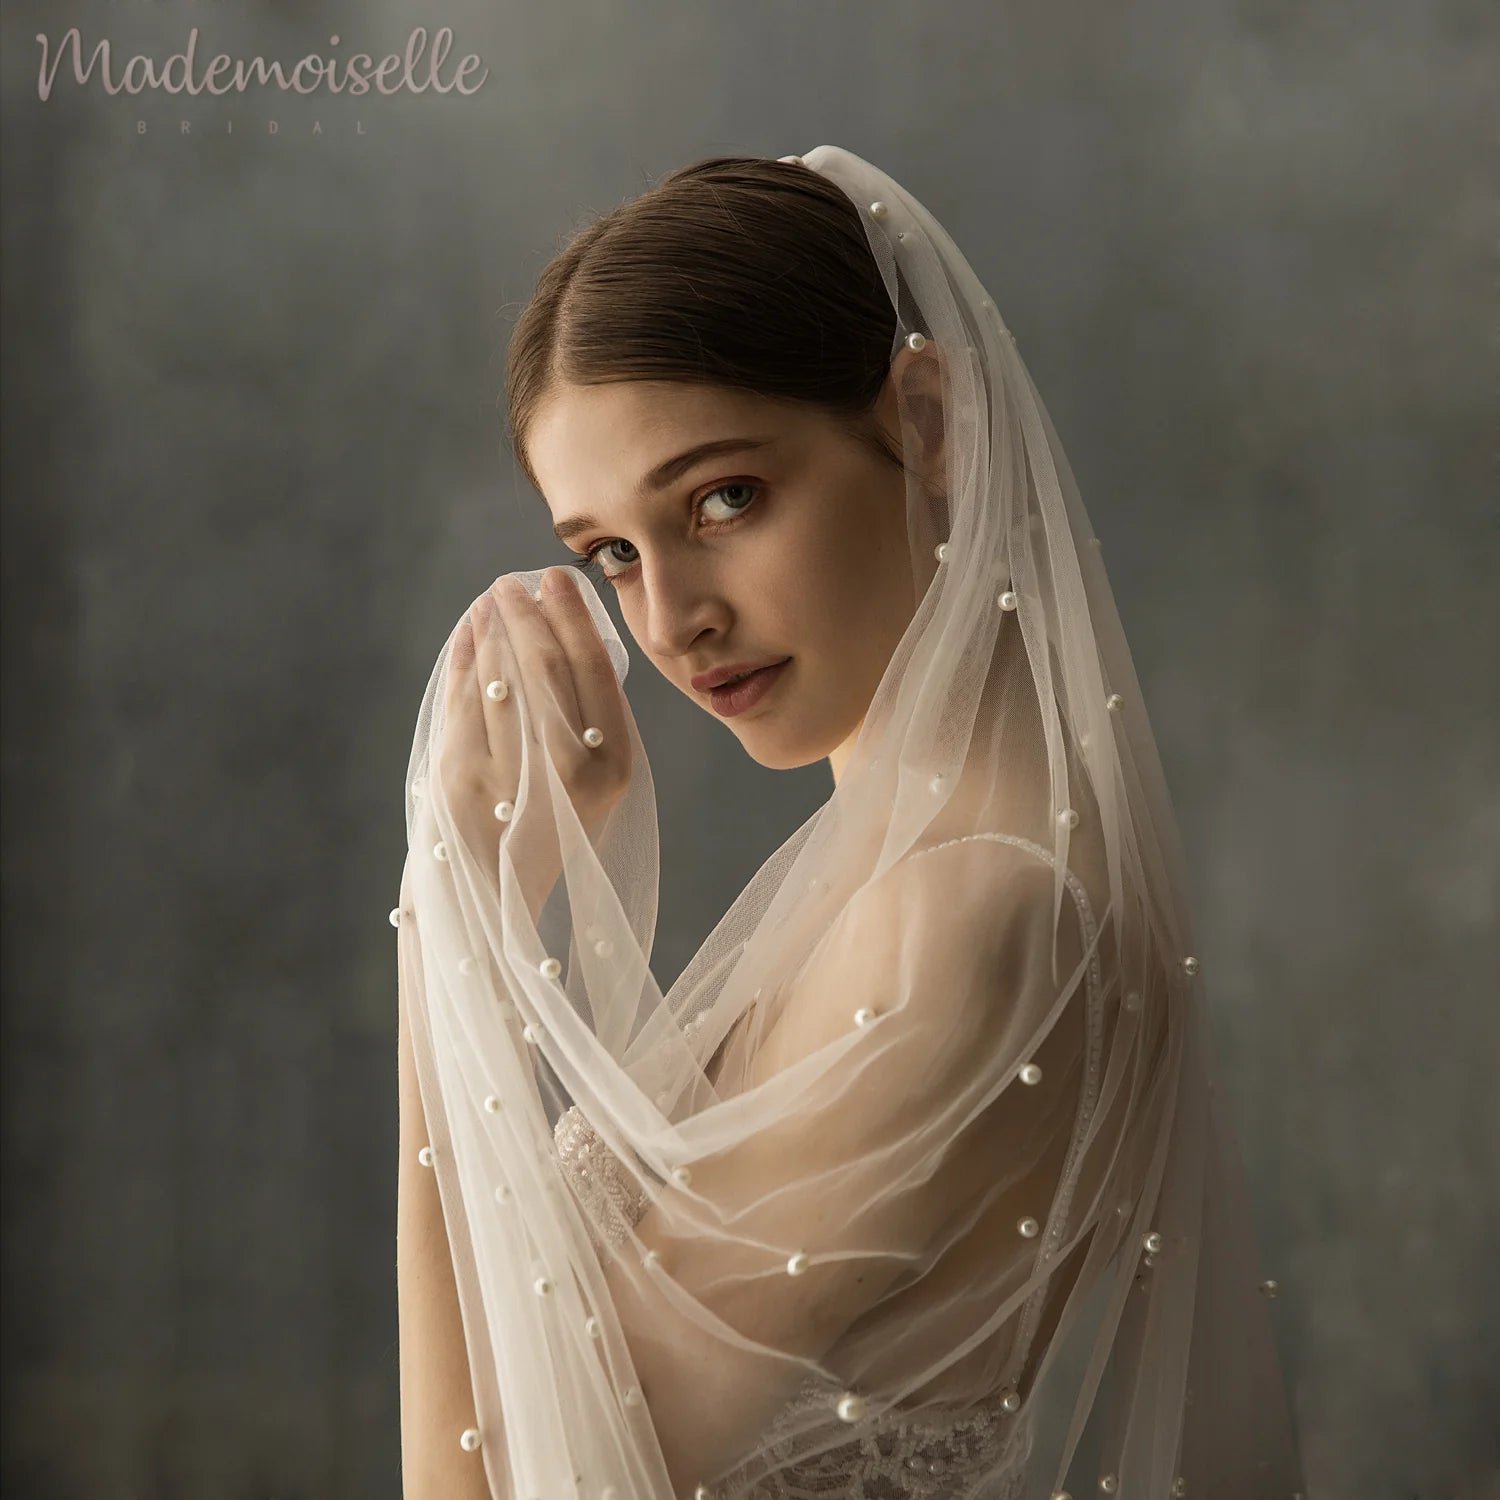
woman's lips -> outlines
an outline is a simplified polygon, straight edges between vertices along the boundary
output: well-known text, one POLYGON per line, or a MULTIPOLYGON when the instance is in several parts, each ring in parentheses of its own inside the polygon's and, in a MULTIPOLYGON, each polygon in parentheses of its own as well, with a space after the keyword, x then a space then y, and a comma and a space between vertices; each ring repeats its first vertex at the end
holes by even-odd
POLYGON ((787 658, 781 662, 757 670, 735 684, 711 689, 710 695, 713 708, 720 716, 731 717, 744 711, 760 701, 773 688, 791 659, 787 658))

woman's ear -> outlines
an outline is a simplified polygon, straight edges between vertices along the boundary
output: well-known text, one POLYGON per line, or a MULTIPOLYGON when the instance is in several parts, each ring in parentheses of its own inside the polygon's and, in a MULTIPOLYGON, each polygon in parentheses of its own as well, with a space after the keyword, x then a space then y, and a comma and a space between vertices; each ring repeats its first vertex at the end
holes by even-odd
POLYGON ((917 472, 928 491, 937 495, 946 491, 942 356, 936 345, 929 340, 919 352, 903 346, 892 360, 881 403, 894 412, 896 429, 909 466, 917 472))

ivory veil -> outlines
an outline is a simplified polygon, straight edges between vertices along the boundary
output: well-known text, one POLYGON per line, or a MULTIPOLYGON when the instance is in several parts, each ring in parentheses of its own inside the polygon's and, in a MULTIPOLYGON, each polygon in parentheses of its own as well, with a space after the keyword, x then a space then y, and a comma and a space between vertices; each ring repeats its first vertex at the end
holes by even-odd
MULTIPOLYGON (((907 531, 916 605, 834 792, 770 855, 665 992, 651 972, 660 856, 654 783, 634 718, 626 711, 635 771, 601 831, 583 826, 542 737, 528 733, 512 817, 487 863, 461 837, 438 777, 450 639, 438 657, 417 719, 405 799, 409 845, 395 920, 399 978, 457 1281, 479 1423, 465 1439, 496 1497, 938 1496, 1289 1499, 1303 1488, 1239 1151, 1216 1081, 1205 1011, 1214 966, 1198 958, 1173 808, 1098 544, 1055 430, 1000 313, 949 234, 906 189, 854 153, 826 144, 788 162, 834 181, 856 207, 891 300, 892 348, 928 346, 942 368, 944 493, 908 483, 907 531), (534 919, 526 899, 525 826, 551 834, 562 875, 534 919)), ((628 656, 598 596, 578 580, 624 689, 628 656)), ((524 724, 556 709, 516 683, 511 699, 524 724)))

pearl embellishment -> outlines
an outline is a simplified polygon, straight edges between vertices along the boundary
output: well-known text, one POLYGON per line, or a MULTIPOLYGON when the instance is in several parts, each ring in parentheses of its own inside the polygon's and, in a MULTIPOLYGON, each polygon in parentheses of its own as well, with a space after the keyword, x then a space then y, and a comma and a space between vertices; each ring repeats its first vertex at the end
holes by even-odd
POLYGON ((1041 1080, 1043 1075, 1040 1067, 1032 1062, 1022 1066, 1018 1075, 1022 1083, 1028 1085, 1037 1085, 1041 1080))
POLYGON ((475 1452, 481 1445, 481 1436, 477 1428, 470 1428, 464 1430, 460 1438, 460 1445, 464 1451, 475 1452))
POLYGON ((1100 1490, 1104 1493, 1109 1494, 1114 1494, 1118 1488, 1118 1482, 1117 1477, 1113 1474, 1107 1474, 1100 1479, 1099 1486, 1100 1490))
POLYGON ((398 927, 402 916, 402 911, 399 906, 390 910, 389 917, 390 924, 394 927, 398 927))
POLYGON ((1071 808, 1065 808, 1058 813, 1057 818, 1059 824, 1070 829, 1077 827, 1080 820, 1078 812, 1071 808))
POLYGON ((1279 1283, 1273 1279, 1268 1279, 1260 1284, 1260 1290, 1262 1294, 1269 1298, 1273 1298, 1277 1296, 1279 1291, 1279 1283))
POLYGON ((490 1094, 484 1101, 484 1108, 488 1113, 495 1114, 499 1113, 502 1107, 500 1099, 496 1095, 490 1094))
POLYGON ((428 1167, 433 1167, 435 1159, 434 1152, 430 1146, 425 1146, 418 1152, 418 1159, 421 1165, 428 1167))
POLYGON ((837 1407, 837 1414, 840 1420, 850 1423, 857 1422, 864 1416, 866 1408, 863 1398, 853 1393, 846 1393, 839 1401, 837 1407))
POLYGON ((534 1283, 534 1290, 538 1296, 546 1297, 553 1292, 553 1284, 547 1276, 539 1276, 534 1283))
POLYGON ((596 727, 590 726, 583 731, 583 741, 591 747, 597 747, 602 744, 604 736, 601 730, 596 727))
POLYGON ((937 561, 941 562, 946 559, 947 549, 947 543, 939 543, 935 549, 935 557, 937 561))
POLYGON ((997 601, 1001 609, 1008 611, 1016 610, 1018 603, 1018 597, 1015 591, 1007 590, 999 595, 997 601))
POLYGON ((684 1188, 690 1185, 691 1179, 691 1172, 686 1166, 678 1166, 671 1171, 674 1182, 679 1186, 684 1188))
POLYGON ((475 961, 472 956, 466 956, 461 959, 457 967, 460 975, 467 977, 472 976, 475 971, 475 961))
POLYGON ((1190 976, 1197 974, 1200 967, 1199 960, 1195 957, 1189 956, 1182 959, 1182 967, 1184 972, 1190 976))
POLYGON ((786 1269, 789 1275, 799 1275, 804 1272, 809 1262, 808 1254, 798 1251, 788 1258, 786 1269))
POLYGON ((1038 1221, 1031 1217, 1024 1217, 1018 1223, 1018 1228, 1021 1235, 1027 1238, 1035 1237, 1039 1231, 1038 1221))
POLYGON ((1178 1476, 1174 1481, 1170 1491, 1171 1496, 1176 1500, 1180 1500, 1187 1493, 1186 1482, 1182 1476, 1178 1476))
POLYGON ((512 1197, 512 1193, 510 1188, 507 1184, 501 1183, 495 1190, 495 1198, 497 1202, 504 1204, 509 1203, 512 1197))
POLYGON ((509 690, 507 683, 501 679, 497 679, 488 683, 485 690, 487 697, 493 701, 503 701, 507 698, 509 690))
POLYGON ((602 1329, 597 1316, 591 1315, 585 1320, 584 1326, 587 1336, 592 1339, 599 1339, 602 1335, 602 1329))
POLYGON ((654 1248, 648 1250, 643 1257, 643 1264, 649 1268, 654 1268, 660 1264, 660 1253, 654 1248))
POLYGON ((538 1035, 532 1025, 526 1023, 522 1031, 523 1038, 527 1043, 536 1044, 539 1040, 538 1035))
POLYGON ((554 957, 547 957, 539 964, 539 972, 545 977, 551 979, 557 979, 561 972, 561 961, 554 957))
POLYGON ((1013 1390, 1008 1390, 1001 1400, 1002 1407, 1008 1412, 1014 1412, 1018 1410, 1021 1404, 1021 1399, 1018 1393, 1013 1390))
POLYGON ((909 334, 906 340, 907 347, 914 352, 918 352, 924 348, 927 341, 924 335, 919 332, 914 332, 909 334))
POLYGON ((869 211, 872 218, 879 220, 886 218, 888 214, 888 207, 883 201, 877 200, 870 203, 869 207, 869 211))
POLYGON ((508 800, 502 800, 495 805, 494 816, 502 822, 510 821, 513 816, 515 808, 514 803, 508 800))
POLYGON ((854 1013, 854 1020, 856 1025, 863 1028, 871 1024, 877 1018, 877 1014, 872 1008, 862 1007, 854 1013))
POLYGON ((1111 693, 1106 700, 1106 706, 1109 711, 1116 712, 1123 706, 1123 699, 1121 695, 1117 693, 1111 693))
POLYGON ((434 857, 441 861, 446 861, 448 857, 447 851, 444 843, 440 841, 434 845, 433 850, 434 857))
POLYGON ((1164 1243, 1162 1235, 1158 1232, 1152 1230, 1144 1236, 1142 1241, 1143 1247, 1147 1253, 1153 1255, 1160 1252, 1164 1243))

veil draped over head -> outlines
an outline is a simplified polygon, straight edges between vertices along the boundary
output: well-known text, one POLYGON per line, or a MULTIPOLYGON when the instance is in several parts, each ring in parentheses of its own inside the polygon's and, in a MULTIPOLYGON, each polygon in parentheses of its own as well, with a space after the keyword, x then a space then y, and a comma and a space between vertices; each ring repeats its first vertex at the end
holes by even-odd
MULTIPOLYGON (((1291 1499, 1303 1485, 1238 1150, 1214 1074, 1182 854, 1151 730, 1096 540, 1056 434, 997 308, 941 224, 890 176, 850 152, 828 145, 782 162, 830 178, 856 205, 905 346, 937 361, 942 399, 942 483, 906 482, 913 612, 831 797, 767 859, 665 994, 649 968, 658 900, 658 830, 653 779, 622 689, 615 732, 629 735, 633 772, 601 827, 578 814, 566 787, 599 736, 548 679, 511 674, 502 704, 522 727, 516 785, 487 842, 458 819, 442 767, 451 636, 436 664, 417 721, 407 783, 408 853, 396 911, 399 979, 459 1293, 478 1427, 454 1431, 499 1497, 931 1496, 1291 1499)), ((589 609, 622 685, 627 655, 597 594, 572 573, 589 609)), ((932 421, 902 403, 903 434, 932 421)))

